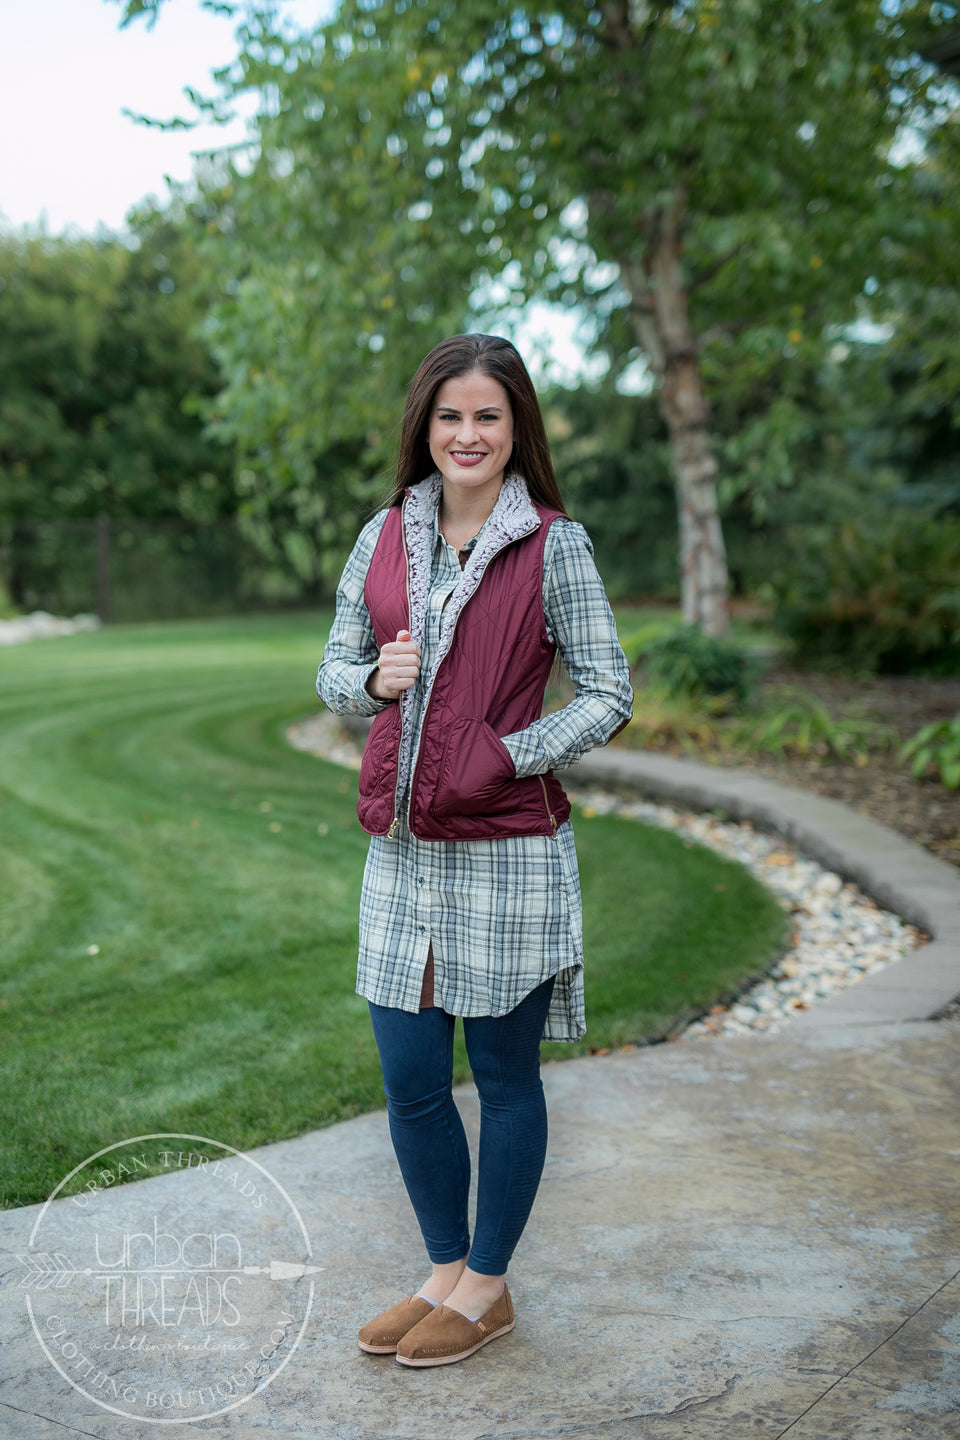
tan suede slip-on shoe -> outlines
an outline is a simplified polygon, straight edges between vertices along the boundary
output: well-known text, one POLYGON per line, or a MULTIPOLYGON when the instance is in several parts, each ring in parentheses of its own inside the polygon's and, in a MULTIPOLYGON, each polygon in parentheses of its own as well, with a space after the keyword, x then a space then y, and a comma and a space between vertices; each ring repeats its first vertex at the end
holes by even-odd
POLYGON ((418 1295, 412 1295, 376 1317, 361 1328, 358 1335, 358 1343, 363 1351, 373 1354, 394 1354, 398 1343, 407 1333, 425 1318, 433 1313, 434 1308, 429 1301, 418 1295))
POLYGON ((467 1357, 492 1340, 512 1330, 516 1322, 511 1298, 506 1286, 502 1295, 489 1310, 476 1321, 472 1321, 461 1313, 442 1304, 405 1335, 397 1345, 396 1360, 405 1366, 424 1367, 455 1363, 467 1357))

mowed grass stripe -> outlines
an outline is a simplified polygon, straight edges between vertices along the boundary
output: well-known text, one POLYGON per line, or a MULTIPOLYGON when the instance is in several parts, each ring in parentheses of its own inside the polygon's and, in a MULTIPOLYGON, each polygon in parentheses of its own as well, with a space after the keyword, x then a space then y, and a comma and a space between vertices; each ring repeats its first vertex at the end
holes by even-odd
MULTIPOLYGON (((283 730, 312 709, 312 684, 330 615, 125 627, 17 648, 0 655, 0 1181, 5 1205, 39 1201, 80 1159, 117 1139, 154 1130, 190 1132, 247 1149, 382 1105, 379 1071, 364 1001, 354 994, 357 907, 367 841, 355 818, 356 776, 289 747, 283 730)), ((614 818, 577 820, 577 838, 583 872, 590 1034, 583 1046, 544 1046, 546 1058, 656 1035, 765 967, 781 942, 785 918, 748 873, 670 835, 614 818)), ((469 1073, 460 1047, 457 1077, 469 1073)))

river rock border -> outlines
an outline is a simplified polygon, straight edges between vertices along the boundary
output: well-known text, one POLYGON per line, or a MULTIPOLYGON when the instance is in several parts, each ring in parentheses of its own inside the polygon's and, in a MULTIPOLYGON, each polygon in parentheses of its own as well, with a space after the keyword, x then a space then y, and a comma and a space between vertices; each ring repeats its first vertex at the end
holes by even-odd
POLYGON ((71 618, 58 617, 43 611, 37 611, 30 614, 9 619, 0 619, 0 646, 9 646, 39 639, 54 638, 99 629, 101 624, 99 617, 93 614, 79 614, 71 618))
MULTIPOLYGON (((896 963, 932 950, 922 902, 905 916, 899 907, 884 908, 851 870, 857 867, 835 847, 837 810, 949 872, 951 869, 910 843, 829 800, 819 802, 826 807, 833 845, 824 845, 819 856, 812 847, 798 847, 784 815, 742 813, 750 806, 741 774, 623 750, 596 752, 564 775, 572 796, 587 814, 616 813, 670 829, 745 865, 772 890, 792 918, 791 948, 766 975, 729 1005, 718 1006, 688 1026, 675 1038, 692 1039, 754 1031, 776 1032, 786 1022, 820 1016, 852 989, 863 990, 866 982, 897 974, 892 990, 908 1013, 926 1006, 924 1016, 885 1013, 870 1019, 924 1018, 943 1008, 960 992, 960 973, 941 976, 934 1003, 917 999, 904 977, 908 968, 896 963), (664 803, 664 792, 697 782, 699 789, 695 809, 664 803), (648 798, 637 798, 638 789, 648 791, 648 798)), ((362 736, 324 711, 287 729, 290 744, 352 768, 359 767, 362 736)), ((815 798, 787 787, 762 782, 764 792, 772 799, 789 806, 793 796, 807 803, 815 798)), ((960 877, 937 876, 947 891, 955 883, 960 918, 960 877)), ((840 1014, 841 1023, 852 1023, 856 1012, 847 1009, 840 1014)))
POLYGON ((601 814, 615 814, 664 828, 702 845, 748 868, 772 893, 791 917, 789 948, 761 980, 747 988, 731 1005, 714 1005, 709 1014, 687 1026, 672 1039, 696 1039, 721 1034, 743 1034, 753 1030, 775 1033, 784 1023, 858 981, 904 958, 926 938, 918 928, 880 907, 854 884, 785 845, 779 837, 758 831, 749 821, 729 823, 708 814, 695 814, 645 800, 629 799, 608 790, 590 790, 570 785, 567 793, 582 809, 586 820, 601 814))
POLYGON ((568 782, 637 795, 699 814, 710 812, 780 837, 788 846, 813 859, 931 938, 910 953, 906 963, 884 966, 800 1013, 790 1029, 794 1037, 823 1036, 830 1030, 841 1040, 843 1029, 911 1023, 945 1014, 960 994, 960 872, 911 841, 841 803, 757 776, 749 771, 709 765, 655 753, 612 747, 592 753, 565 774, 568 782))

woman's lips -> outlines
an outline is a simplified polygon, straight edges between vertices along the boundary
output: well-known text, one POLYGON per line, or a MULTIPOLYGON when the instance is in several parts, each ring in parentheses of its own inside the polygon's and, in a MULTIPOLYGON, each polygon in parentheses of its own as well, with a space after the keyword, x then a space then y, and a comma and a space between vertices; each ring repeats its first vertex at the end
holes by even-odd
POLYGON ((458 465, 466 467, 472 467, 482 462, 486 457, 485 452, 455 452, 450 452, 453 459, 458 465))

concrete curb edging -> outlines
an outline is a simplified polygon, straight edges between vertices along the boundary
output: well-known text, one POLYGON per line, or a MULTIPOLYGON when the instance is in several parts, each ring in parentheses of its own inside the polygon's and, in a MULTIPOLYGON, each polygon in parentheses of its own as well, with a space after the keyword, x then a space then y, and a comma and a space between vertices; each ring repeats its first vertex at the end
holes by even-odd
POLYGON ((734 769, 712 766, 653 753, 619 750, 596 750, 562 773, 569 781, 631 790, 653 799, 698 811, 718 810, 782 836, 802 851, 860 887, 875 900, 934 937, 903 962, 869 976, 797 1017, 793 1024, 808 1031, 854 1024, 896 1023, 927 1019, 960 995, 960 873, 918 845, 838 802, 734 769))

